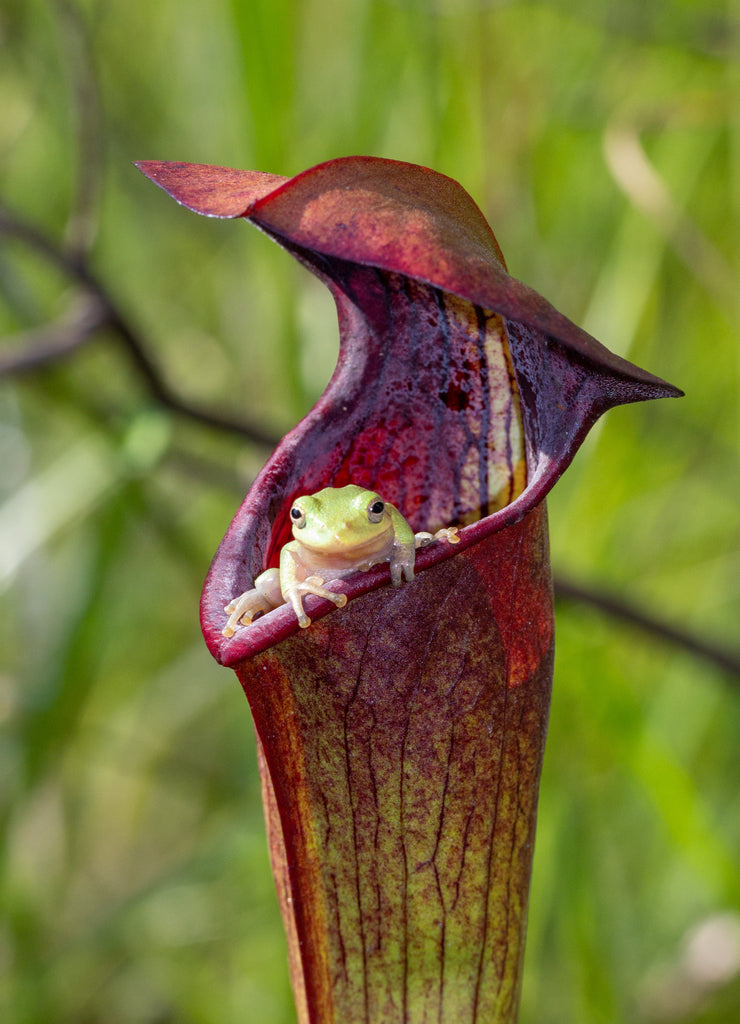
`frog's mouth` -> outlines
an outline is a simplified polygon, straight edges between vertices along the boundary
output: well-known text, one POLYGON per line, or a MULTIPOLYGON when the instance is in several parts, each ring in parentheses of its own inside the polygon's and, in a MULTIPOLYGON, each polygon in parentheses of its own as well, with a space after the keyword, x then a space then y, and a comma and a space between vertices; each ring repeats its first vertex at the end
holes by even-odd
POLYGON ((349 544, 337 533, 328 533, 326 545, 313 545, 305 543, 301 538, 300 542, 303 558, 314 568, 322 567, 349 572, 358 571, 361 565, 370 562, 377 556, 385 557, 388 541, 392 533, 392 526, 389 519, 388 527, 368 540, 349 544))

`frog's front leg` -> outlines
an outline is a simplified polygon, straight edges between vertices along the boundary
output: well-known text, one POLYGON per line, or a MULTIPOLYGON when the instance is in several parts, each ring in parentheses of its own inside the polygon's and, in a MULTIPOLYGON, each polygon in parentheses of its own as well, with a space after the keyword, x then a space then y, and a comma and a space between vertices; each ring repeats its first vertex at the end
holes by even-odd
POLYGON ((415 549, 413 543, 400 543, 396 542, 390 557, 389 562, 392 586, 400 587, 404 579, 409 583, 414 580, 415 549))
POLYGON ((283 589, 283 595, 293 608, 298 619, 299 624, 303 629, 311 625, 311 620, 303 608, 302 599, 303 595, 313 595, 331 600, 338 608, 346 605, 347 599, 345 594, 332 592, 323 586, 324 580, 318 576, 311 576, 303 581, 296 582, 283 589))
POLYGON ((393 526, 394 539, 388 558, 392 584, 395 588, 401 586, 403 579, 410 583, 414 578, 415 549, 414 536, 411 526, 394 505, 386 503, 385 508, 390 515, 393 526))
POLYGON ((283 600, 291 605, 298 619, 300 627, 305 628, 311 624, 311 620, 304 610, 302 600, 304 595, 313 595, 331 600, 337 607, 344 607, 348 601, 346 595, 332 592, 323 586, 324 582, 323 577, 316 575, 305 576, 306 569, 296 552, 296 542, 290 542, 283 547, 280 558, 280 583, 283 600))
POLYGON ((433 534, 426 532, 412 534, 409 526, 408 531, 397 537, 397 541, 390 559, 391 580, 394 586, 400 586, 404 577, 408 583, 414 580, 415 550, 439 540, 444 540, 452 544, 459 543, 458 528, 454 527, 440 529, 433 534))
POLYGON ((269 569, 262 573, 256 578, 254 588, 246 591, 226 605, 224 611, 230 616, 221 634, 226 637, 232 637, 238 625, 250 625, 257 614, 270 611, 284 603, 284 599, 281 592, 279 573, 277 569, 269 569))

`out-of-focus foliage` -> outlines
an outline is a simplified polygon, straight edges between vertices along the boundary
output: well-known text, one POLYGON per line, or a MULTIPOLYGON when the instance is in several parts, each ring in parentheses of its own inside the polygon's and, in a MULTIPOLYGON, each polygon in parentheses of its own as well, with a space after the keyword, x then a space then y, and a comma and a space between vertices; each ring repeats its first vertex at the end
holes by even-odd
MULTIPOLYGON (((0 196, 3 206, 70 251, 83 252, 171 385, 185 401, 256 422, 279 436, 310 406, 330 374, 337 344, 333 310, 321 288, 264 238, 240 224, 205 221, 176 207, 131 168, 132 159, 179 159, 293 173, 329 157, 363 152, 427 164, 460 180, 489 216, 513 272, 618 351, 686 389, 686 399, 616 410, 599 426, 550 500, 554 565, 576 578, 610 588, 713 642, 730 644, 738 623, 737 475, 740 188, 740 8, 736 0, 489 2, 482 0, 158 0, 157 4, 5 0, 0 7, 0 196)), ((168 411, 153 401, 116 331, 98 332, 65 360, 0 382, 0 757, 2 800, 0 1019, 11 1024, 287 1023, 294 1019, 282 935, 266 853, 249 711, 232 674, 211 662, 200 639, 196 613, 200 585, 214 548, 267 450, 168 411)), ((740 1016, 740 802, 737 771, 740 698, 718 669, 582 606, 563 605, 532 896, 522 1024, 727 1024, 740 1016)), ((37 345, 49 324, 79 314, 80 291, 71 275, 7 232, 0 237, 0 327, 4 355, 37 345)))

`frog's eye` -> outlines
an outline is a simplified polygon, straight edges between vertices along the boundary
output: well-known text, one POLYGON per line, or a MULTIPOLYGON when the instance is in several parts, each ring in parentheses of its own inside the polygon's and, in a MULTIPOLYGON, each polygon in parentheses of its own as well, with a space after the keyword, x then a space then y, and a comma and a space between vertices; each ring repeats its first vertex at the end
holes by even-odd
POLYGON ((382 521, 385 511, 385 504, 382 500, 378 499, 369 505, 367 512, 369 521, 372 523, 378 523, 382 521))
POLYGON ((306 523, 306 514, 299 506, 295 505, 290 509, 290 517, 295 528, 301 529, 305 527, 306 523))

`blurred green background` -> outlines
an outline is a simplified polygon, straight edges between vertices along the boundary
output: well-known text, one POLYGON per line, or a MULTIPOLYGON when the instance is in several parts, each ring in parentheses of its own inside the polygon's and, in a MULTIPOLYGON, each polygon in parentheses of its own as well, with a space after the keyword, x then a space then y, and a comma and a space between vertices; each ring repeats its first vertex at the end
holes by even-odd
MULTIPOLYGON (((1 826, 0 1019, 9 1024, 287 1024, 294 1019, 282 932, 267 858, 249 709, 233 674, 212 662, 201 640, 196 611, 201 581, 227 524, 269 449, 166 408, 147 386, 118 330, 96 330, 63 358, 22 370, 23 354, 72 342, 98 312, 79 280, 87 266, 103 285, 173 393, 190 406, 255 423, 276 438, 306 412, 329 378, 336 351, 336 324, 329 295, 285 254, 245 224, 201 219, 176 206, 130 166, 134 159, 186 160, 292 174, 333 156, 366 153, 427 164, 461 181, 491 221, 512 271, 612 348, 687 390, 686 399, 616 409, 597 427, 550 500, 554 570, 589 586, 608 589, 714 646, 738 643, 738 286, 740 219, 740 2, 736 0, 576 0, 533 3, 474 0, 159 0, 149 3, 0 0, 0 473, 0 718, 1 826)), ((557 665, 533 882, 521 1024, 725 1024, 740 1019, 739 691, 729 672, 580 603, 559 604, 557 665)))

